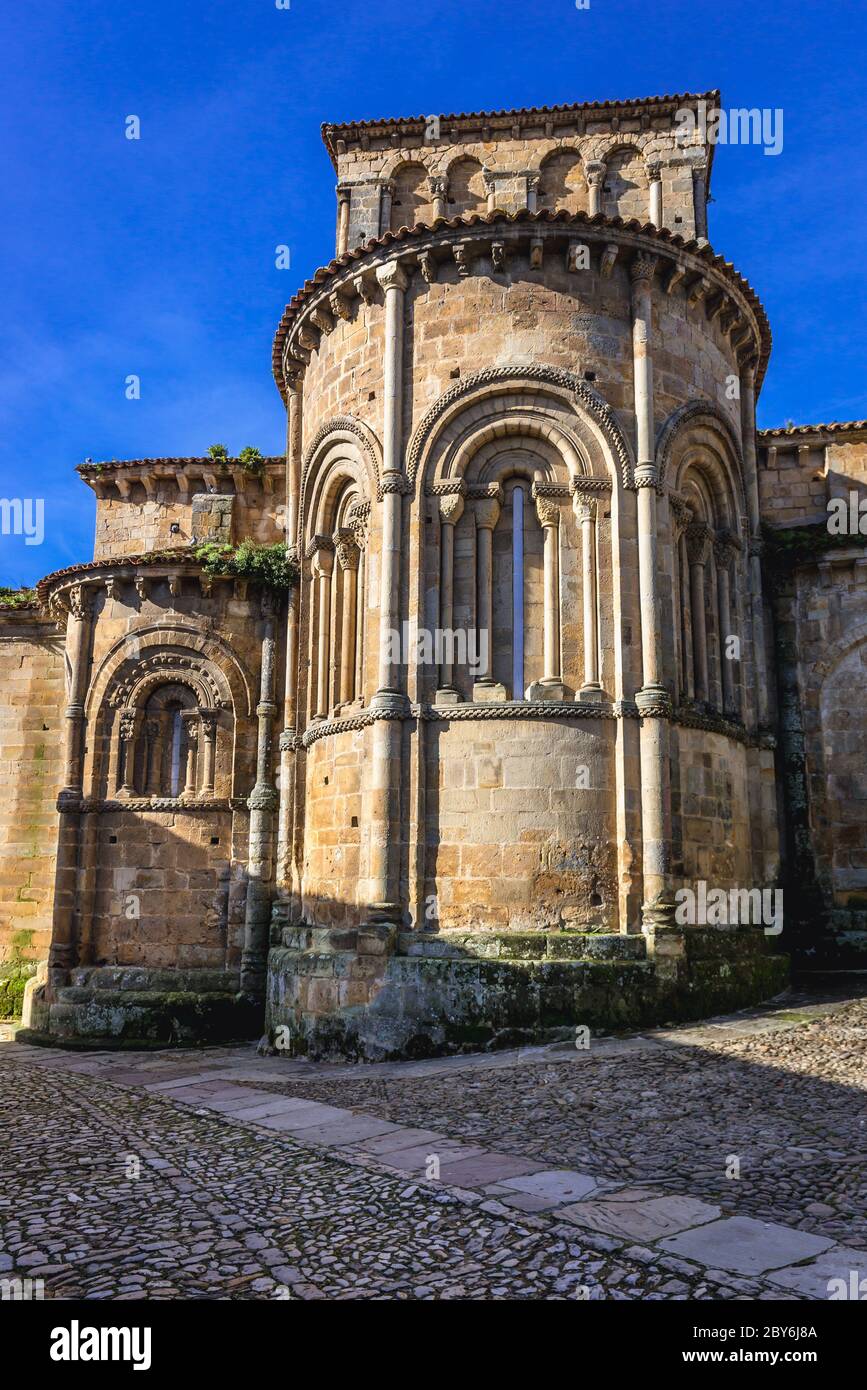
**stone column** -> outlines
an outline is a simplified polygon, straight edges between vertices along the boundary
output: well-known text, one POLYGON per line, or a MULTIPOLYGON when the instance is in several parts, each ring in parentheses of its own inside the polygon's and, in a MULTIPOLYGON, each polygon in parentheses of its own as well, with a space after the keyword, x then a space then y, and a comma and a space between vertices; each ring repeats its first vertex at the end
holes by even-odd
POLYGON ((473 687, 473 701, 504 701, 507 697, 506 687, 494 680, 492 672, 493 652, 493 590, 492 535, 500 515, 501 505, 501 493, 498 486, 495 495, 476 499, 472 505, 476 529, 476 576, 477 598, 476 612, 477 648, 480 658, 481 669, 473 687))
POLYGON ((738 715, 736 686, 733 661, 727 655, 727 639, 733 635, 730 577, 735 555, 735 547, 729 537, 720 537, 715 541, 714 552, 716 562, 720 637, 720 660, 722 684, 723 708, 724 715, 734 716, 738 715))
POLYGON ((656 227, 662 227, 663 223, 661 165, 660 160, 652 159, 647 161, 645 166, 649 187, 649 221, 656 227))
POLYGON ((439 623, 445 658, 440 668, 439 687, 434 698, 437 704, 457 704, 462 698, 454 685, 453 663, 450 658, 453 653, 454 553, 455 526, 464 512, 464 497, 459 493, 453 493, 439 498, 440 530, 440 597, 439 623))
POLYGON ((706 703, 709 699, 709 677, 706 621, 705 570, 709 552, 709 530, 703 522, 694 522, 687 529, 687 551, 690 569, 690 601, 693 648, 693 668, 695 695, 697 701, 706 703))
POLYGON ((331 585, 334 557, 332 541, 318 536, 311 558, 311 567, 317 590, 318 632, 316 651, 316 671, 317 675, 315 719, 325 719, 329 711, 329 666, 331 639, 330 631, 331 619, 331 585))
POLYGON ((760 728, 766 729, 769 723, 768 672, 765 635, 762 567, 761 563, 762 545, 756 445, 755 404, 755 359, 749 359, 741 368, 740 389, 742 447, 750 528, 749 557, 751 608, 751 624, 753 643, 757 720, 760 728))
POLYGON ((642 652, 642 687, 636 694, 636 704, 641 717, 640 736, 643 880, 642 922, 644 931, 655 940, 657 932, 673 924, 674 904, 670 875, 671 849, 671 813, 669 743, 670 696, 662 680, 661 623, 663 619, 657 527, 657 473, 653 397, 652 322, 652 287, 657 258, 639 254, 632 264, 633 367, 636 428, 636 467, 639 585, 642 652))
POLYGON ((390 181, 384 181, 380 186, 380 204, 379 227, 379 236, 383 235, 390 229, 394 184, 390 181))
POLYGON ((589 204, 589 215, 592 216, 602 212, 603 190, 604 181, 606 174, 606 166, 602 161, 594 160, 587 163, 585 167, 585 172, 588 186, 589 204))
POLYGON ((447 177, 440 175, 430 177, 430 187, 434 220, 447 217, 447 202, 448 186, 447 177))
POLYGON ((204 799, 214 798, 215 790, 215 764, 218 710, 214 709, 201 709, 200 715, 203 744, 202 770, 199 791, 199 798, 204 799))
POLYGON ((181 716, 185 730, 187 743, 187 750, 183 796, 187 798, 194 798, 196 793, 196 758, 198 741, 199 715, 198 709, 182 711, 181 716))
POLYGON ((250 813, 244 936, 240 973, 240 991, 253 999, 260 999, 264 995, 270 912, 270 885, 273 869, 273 817, 279 800, 272 778, 272 752, 273 722, 277 709, 274 697, 275 646, 273 633, 274 595, 269 589, 262 593, 263 638, 261 650, 260 693, 256 712, 258 722, 256 780, 247 802, 250 813))
POLYGON ((338 204, 338 216, 336 250, 337 256, 341 256, 348 250, 351 196, 351 189, 338 186, 337 190, 338 204))
POLYGON ((159 797, 162 790, 162 764, 164 749, 164 716, 160 714, 146 721, 146 776, 145 795, 159 797))
POLYGON ((136 736, 139 719, 136 710, 128 710, 121 713, 119 724, 119 743, 118 794, 122 797, 133 797, 135 793, 134 779, 135 775, 134 763, 135 759, 136 736))
MULTIPOLYGON (((285 918, 291 916, 293 891, 299 886, 293 882, 295 830, 295 749, 299 627, 298 623, 299 585, 288 592, 287 609, 283 726, 279 741, 280 763, 276 880, 281 912, 285 918)), ((286 515, 285 531, 287 548, 293 559, 298 559, 298 523, 300 495, 303 388, 303 370, 297 366, 288 378, 287 425, 286 515)))
POLYGON ((341 574, 342 589, 341 596, 341 624, 338 685, 337 696, 341 705, 351 702, 355 696, 355 646, 356 624, 357 585, 360 552, 351 529, 345 528, 334 536, 335 550, 341 574))
POLYGON ((562 681, 560 650, 559 531, 560 510, 557 501, 548 497, 535 495, 536 513, 543 531, 543 677, 541 681, 533 682, 528 691, 528 698, 535 700, 566 700, 570 695, 562 681))
POLYGON ((402 722, 410 707, 403 689, 403 676, 394 635, 400 633, 400 556, 402 536, 402 496, 407 487, 403 466, 403 435, 402 420, 405 293, 409 281, 397 259, 379 267, 376 274, 385 296, 383 475, 381 482, 381 530, 378 687, 370 704, 374 712, 370 782, 370 922, 387 941, 390 937, 391 925, 403 920, 400 886, 400 819, 402 722))
POLYGON ((67 700, 65 715, 63 763, 64 785, 58 796, 59 819, 51 946, 49 950, 48 991, 51 998, 56 997, 56 990, 66 984, 69 970, 76 960, 75 923, 83 780, 84 709, 91 655, 92 629, 92 592, 85 585, 76 584, 60 600, 60 611, 66 610, 66 644, 67 700))
POLYGON ((527 175, 526 180, 526 205, 528 210, 532 212, 536 212, 538 208, 538 190, 541 176, 539 172, 534 172, 527 175))
POLYGON ((695 222, 695 235, 697 239, 701 238, 707 239, 707 164, 702 162, 692 165, 694 218, 695 222))
POLYGON ((573 502, 574 511, 581 529, 584 668, 582 685, 578 693, 578 700, 593 702, 602 698, 602 688, 599 678, 599 657, 596 534, 597 498, 591 494, 576 491, 573 502))

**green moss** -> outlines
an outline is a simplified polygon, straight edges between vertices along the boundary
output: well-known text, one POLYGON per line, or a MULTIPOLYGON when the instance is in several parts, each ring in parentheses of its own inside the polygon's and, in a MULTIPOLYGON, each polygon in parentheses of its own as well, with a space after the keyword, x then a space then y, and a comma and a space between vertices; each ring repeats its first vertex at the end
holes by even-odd
POLYGON ((6 586, 0 586, 0 609, 9 609, 13 610, 30 606, 36 603, 37 598, 35 589, 29 588, 14 588, 6 586))
POLYGON ((766 561, 771 568, 783 571, 816 561, 829 551, 854 545, 867 546, 867 536, 856 534, 831 534, 825 522, 819 522, 812 525, 790 528, 779 528, 763 525, 766 561))
POLYGON ((298 568, 284 544, 264 545, 247 539, 234 546, 224 543, 207 543, 196 548, 193 553, 195 558, 200 561, 206 572, 215 575, 245 578, 278 590, 287 590, 297 583, 299 575, 298 568))

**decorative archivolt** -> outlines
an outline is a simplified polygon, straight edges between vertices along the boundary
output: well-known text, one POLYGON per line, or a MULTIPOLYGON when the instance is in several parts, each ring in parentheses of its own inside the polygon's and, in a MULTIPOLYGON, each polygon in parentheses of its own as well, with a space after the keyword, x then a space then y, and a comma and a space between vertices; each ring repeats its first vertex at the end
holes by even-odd
POLYGON ((618 468, 624 486, 630 486, 633 469, 632 452, 608 404, 585 382, 567 371, 541 366, 506 366, 486 369, 467 377, 444 394, 427 410, 410 443, 407 455, 407 476, 413 485, 418 477, 428 486, 456 472, 475 451, 493 437, 524 432, 548 440, 558 451, 571 477, 589 473, 605 475, 618 468), (435 454, 437 459, 436 478, 425 477, 435 454))
POLYGON ((381 496, 381 447, 373 431, 364 423, 351 416, 342 416, 323 422, 303 455, 299 513, 299 544, 304 535, 310 536, 322 529, 322 516, 345 482, 354 482, 359 495, 358 508, 368 505, 372 498, 381 496))
POLYGON ((254 681, 236 654, 219 634, 181 623, 158 623, 126 634, 113 645, 102 659, 91 684, 86 703, 86 714, 89 719, 104 705, 119 707, 129 703, 131 694, 138 689, 152 689, 161 684, 176 680, 197 690, 206 703, 216 694, 212 708, 229 707, 237 717, 252 715, 255 701, 254 681))
POLYGON ((731 420, 715 402, 696 399, 678 408, 661 427, 657 434, 656 451, 659 490, 681 491, 683 466, 692 468, 705 476, 714 494, 716 518, 719 523, 725 520, 734 527, 739 527, 747 509, 743 475, 744 467, 740 441, 731 420))

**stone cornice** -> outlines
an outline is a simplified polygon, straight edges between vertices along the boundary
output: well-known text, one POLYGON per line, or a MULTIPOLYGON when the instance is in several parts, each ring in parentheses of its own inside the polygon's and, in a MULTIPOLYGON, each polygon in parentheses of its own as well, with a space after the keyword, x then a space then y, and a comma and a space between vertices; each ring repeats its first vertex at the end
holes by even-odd
POLYGON ((168 481, 174 484, 180 501, 189 500, 194 492, 227 492, 238 494, 257 488, 268 494, 280 491, 286 467, 286 456, 268 456, 261 459, 255 471, 246 468, 236 459, 213 459, 209 457, 166 457, 149 459, 90 461, 77 465, 76 470, 81 478, 99 497, 114 496, 126 497, 133 482, 143 485, 148 495, 156 495, 157 485, 168 481))
MULTIPOLYGON (((616 101, 600 101, 463 113, 441 114, 437 117, 441 132, 445 127, 446 137, 483 127, 510 137, 516 128, 520 139, 524 128, 535 128, 549 122, 554 126, 574 123, 577 117, 607 115, 616 120, 619 114, 632 119, 646 110, 656 115, 675 112, 684 105, 692 105, 703 99, 710 107, 719 102, 720 92, 716 90, 702 94, 690 93, 660 95, 616 101)), ((322 138, 336 171, 339 142, 345 147, 378 138, 392 138, 396 135, 423 140, 428 126, 429 116, 385 118, 343 123, 324 123, 321 128, 322 138)))
MULTIPOLYGON (((757 358, 756 391, 760 389, 771 347, 770 328, 761 302, 749 283, 705 241, 684 239, 679 234, 632 219, 610 218, 597 214, 539 211, 522 210, 514 214, 501 211, 444 219, 389 233, 348 251, 315 272, 285 308, 272 345, 272 367, 275 381, 285 401, 296 362, 314 348, 319 335, 309 316, 336 291, 348 299, 359 296, 359 284, 394 254, 400 255, 404 269, 413 268, 429 252, 453 259, 456 246, 460 248, 463 274, 471 274, 480 254, 490 255, 491 242, 504 237, 513 255, 526 238, 528 256, 530 240, 564 244, 559 249, 568 258, 568 245, 578 234, 610 256, 612 246, 623 248, 640 257, 657 256, 664 285, 673 293, 672 268, 685 270, 678 288, 702 281, 728 298, 730 326, 741 334, 748 329, 750 341, 738 346, 739 353, 757 358)), ((421 282, 429 283, 430 267, 421 282)))

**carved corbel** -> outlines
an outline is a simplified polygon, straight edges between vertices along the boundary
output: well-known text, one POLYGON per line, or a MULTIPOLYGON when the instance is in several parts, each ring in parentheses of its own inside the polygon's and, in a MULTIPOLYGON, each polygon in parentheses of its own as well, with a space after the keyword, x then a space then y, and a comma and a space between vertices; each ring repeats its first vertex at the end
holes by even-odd
POLYGON ((600 273, 603 278, 610 278, 614 266, 616 262, 619 251, 619 246, 614 243, 609 243, 605 247, 602 253, 600 265, 600 273))
POLYGON ((684 267, 677 263, 674 263, 663 282, 663 289, 667 295, 671 295, 684 279, 686 272, 684 267))
POLYGON ((699 276, 691 282, 687 288, 687 301, 690 307, 694 307, 704 300, 705 297, 711 288, 711 283, 705 276, 699 276))
POLYGON ((373 303, 377 295, 378 283, 375 273, 370 269, 366 269, 353 277, 353 286, 356 292, 365 304, 369 305, 373 303))
POLYGON ((419 264, 422 276, 426 283, 430 284, 437 282, 438 268, 438 263, 431 250, 423 251, 419 254, 419 264))

